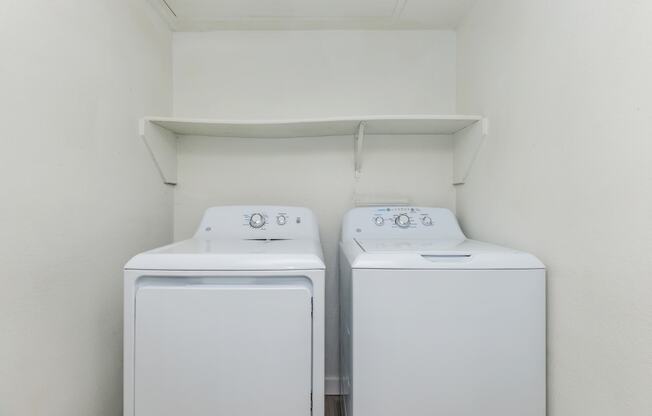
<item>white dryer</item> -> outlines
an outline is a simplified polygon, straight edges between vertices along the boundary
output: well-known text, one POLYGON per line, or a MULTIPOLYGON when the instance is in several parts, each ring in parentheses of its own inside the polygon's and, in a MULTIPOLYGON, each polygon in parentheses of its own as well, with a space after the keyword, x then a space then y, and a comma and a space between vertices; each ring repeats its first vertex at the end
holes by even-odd
POLYGON ((306 208, 263 206, 210 207, 206 212, 194 238, 134 256, 125 266, 124 341, 124 414, 131 416, 216 416, 294 416, 323 415, 324 377, 324 267, 317 222, 312 212, 306 208))
POLYGON ((387 207, 383 208, 357 208, 346 214, 343 223, 340 257, 341 346, 342 386, 347 416, 446 415, 453 416, 546 416, 546 335, 545 272, 543 264, 531 254, 466 239, 452 213, 441 208, 387 207))

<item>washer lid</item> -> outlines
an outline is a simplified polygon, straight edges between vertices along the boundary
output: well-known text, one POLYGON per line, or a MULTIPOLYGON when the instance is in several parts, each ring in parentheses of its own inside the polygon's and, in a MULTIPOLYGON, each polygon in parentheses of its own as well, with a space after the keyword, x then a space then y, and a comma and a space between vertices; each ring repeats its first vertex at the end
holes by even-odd
POLYGON ((134 257, 126 264, 125 269, 154 270, 316 270, 325 269, 321 248, 318 242, 310 239, 296 240, 266 240, 208 239, 194 238, 142 253, 134 257))
POLYGON ((354 268, 359 269, 544 269, 543 264, 535 257, 527 253, 473 240, 463 239, 441 240, 415 239, 410 240, 398 239, 355 239, 349 242, 342 242, 342 249, 354 268))
POLYGON ((465 241, 464 239, 456 240, 437 240, 415 239, 411 240, 397 239, 354 239, 366 253, 384 253, 407 252, 417 252, 422 253, 448 251, 455 250, 465 241))

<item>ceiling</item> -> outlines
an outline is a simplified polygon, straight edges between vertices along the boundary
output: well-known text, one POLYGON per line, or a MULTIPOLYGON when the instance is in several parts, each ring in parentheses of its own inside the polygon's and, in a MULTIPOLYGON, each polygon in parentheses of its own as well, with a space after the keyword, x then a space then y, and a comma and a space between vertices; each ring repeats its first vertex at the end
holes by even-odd
POLYGON ((476 0, 149 0, 160 12, 174 31, 230 30, 284 30, 337 29, 455 29, 476 0))

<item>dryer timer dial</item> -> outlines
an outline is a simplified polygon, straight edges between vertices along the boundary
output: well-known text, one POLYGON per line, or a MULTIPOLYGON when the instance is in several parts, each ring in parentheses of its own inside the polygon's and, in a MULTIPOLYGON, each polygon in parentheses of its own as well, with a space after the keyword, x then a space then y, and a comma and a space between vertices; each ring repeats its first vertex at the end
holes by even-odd
POLYGON ((250 216, 250 220, 249 223, 252 228, 260 228, 264 226, 265 224, 265 218, 262 214, 258 213, 255 213, 250 216))

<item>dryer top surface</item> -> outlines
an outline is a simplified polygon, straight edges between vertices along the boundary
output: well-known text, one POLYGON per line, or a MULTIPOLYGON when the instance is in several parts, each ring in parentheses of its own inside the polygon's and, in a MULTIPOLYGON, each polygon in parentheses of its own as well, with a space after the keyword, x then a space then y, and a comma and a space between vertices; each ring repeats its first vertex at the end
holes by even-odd
POLYGON ((316 218, 310 209, 298 207, 264 206, 226 206, 208 208, 193 238, 175 243, 139 254, 130 260, 124 268, 128 269, 157 270, 319 270, 325 269, 316 218))
POLYGON ((325 269, 321 248, 318 242, 310 240, 214 240, 193 238, 139 254, 130 260, 124 268, 129 269, 160 270, 308 270, 325 269))

